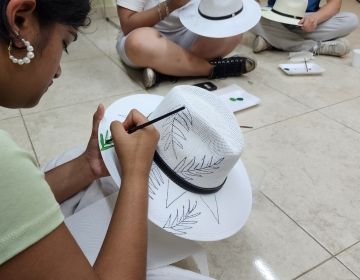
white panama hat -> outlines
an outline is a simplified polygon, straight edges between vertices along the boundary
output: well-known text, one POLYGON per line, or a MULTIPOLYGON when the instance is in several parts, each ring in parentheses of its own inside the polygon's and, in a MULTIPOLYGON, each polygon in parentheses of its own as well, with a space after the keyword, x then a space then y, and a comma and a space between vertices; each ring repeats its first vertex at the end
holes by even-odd
POLYGON ((179 12, 180 19, 183 25, 191 31, 202 36, 213 38, 223 38, 237 35, 247 31, 257 24, 261 17, 261 10, 259 4, 253 0, 191 0, 190 3, 183 7, 179 12))
MULTIPOLYGON (((239 158, 243 149, 244 140, 238 124, 233 114, 219 98, 206 90, 192 86, 176 86, 164 98, 157 96, 142 95, 140 99, 148 105, 147 110, 141 110, 145 115, 150 113, 149 120, 156 118, 185 105, 185 109, 154 124, 159 132, 160 136, 149 178, 149 220, 166 231, 186 239, 201 241, 212 241, 226 238, 236 233, 245 223, 250 213, 252 202, 251 188, 246 171, 239 158)), ((118 112, 127 113, 132 108, 129 100, 135 96, 129 96, 114 103, 106 110, 104 118, 99 127, 100 148, 106 165, 115 182, 120 185, 119 165, 114 149, 105 145, 105 138, 109 138, 109 125, 114 119, 123 120, 124 115, 118 112)))
POLYGON ((262 10, 262 17, 274 21, 286 24, 295 25, 299 25, 298 23, 305 15, 308 4, 308 0, 277 0, 272 8, 266 8, 262 10))

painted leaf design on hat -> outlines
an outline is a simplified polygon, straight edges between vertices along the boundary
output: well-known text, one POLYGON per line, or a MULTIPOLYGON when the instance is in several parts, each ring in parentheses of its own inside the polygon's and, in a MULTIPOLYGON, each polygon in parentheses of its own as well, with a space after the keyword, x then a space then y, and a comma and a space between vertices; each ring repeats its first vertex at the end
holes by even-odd
POLYGON ((190 200, 188 200, 188 206, 184 205, 182 206, 182 210, 177 209, 175 215, 171 214, 169 216, 163 228, 177 235, 183 235, 187 234, 187 230, 189 230, 198 222, 195 218, 201 214, 201 212, 196 212, 197 202, 196 200, 192 206, 190 200))
MULTIPOLYGON (((150 172, 149 177, 148 190, 149 198, 153 200, 159 188, 159 187, 163 185, 165 181, 161 172, 160 171, 159 167, 154 163, 153 162, 150 172)), ((169 180, 167 177, 166 180, 169 180)))
POLYGON ((212 156, 208 159, 206 159, 207 155, 204 155, 200 161, 197 161, 195 156, 192 158, 188 159, 188 157, 183 158, 179 163, 174 169, 174 171, 182 177, 187 180, 193 180, 193 177, 201 177, 204 175, 210 174, 214 173, 214 171, 220 168, 220 164, 224 161, 224 157, 218 159, 214 159, 214 156, 212 156))
POLYGON ((161 138, 165 143, 163 147, 164 151, 170 150, 171 148, 173 152, 176 159, 177 157, 176 149, 183 149, 183 141, 187 141, 186 135, 191 129, 193 122, 192 116, 189 110, 186 108, 183 110, 166 119, 163 124, 164 131, 161 138))
POLYGON ((114 147, 114 145, 111 139, 111 137, 108 130, 107 129, 105 135, 102 133, 100 133, 100 140, 99 138, 100 149, 101 151, 105 151, 106 150, 114 147))

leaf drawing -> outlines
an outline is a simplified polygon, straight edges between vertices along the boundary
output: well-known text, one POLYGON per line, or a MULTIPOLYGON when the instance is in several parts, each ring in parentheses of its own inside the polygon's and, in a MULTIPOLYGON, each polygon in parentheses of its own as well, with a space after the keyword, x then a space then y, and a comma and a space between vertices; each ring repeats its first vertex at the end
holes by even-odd
POLYGON ((188 206, 184 205, 182 206, 182 210, 177 209, 175 215, 170 214, 163 228, 167 230, 171 230, 174 234, 179 235, 183 235, 187 234, 187 230, 189 230, 198 222, 195 218, 201 214, 201 212, 197 212, 195 211, 197 206, 197 200, 191 207, 191 203, 189 199, 188 201, 188 206))
POLYGON ((164 184, 164 179, 160 171, 159 167, 155 164, 153 164, 151 169, 150 171, 148 187, 149 198, 153 200, 156 193, 160 186, 164 184))
POLYGON ((164 140, 165 144, 164 145, 164 151, 167 151, 168 149, 172 149, 176 159, 177 157, 176 149, 183 149, 183 141, 187 141, 186 135, 191 129, 193 122, 191 114, 189 110, 186 108, 183 110, 166 119, 163 124, 164 131, 161 140, 164 140))
POLYGON ((100 150, 103 151, 104 151, 113 147, 114 147, 114 145, 109 134, 109 132, 107 129, 105 136, 101 133, 100 134, 100 150))
POLYGON ((182 160, 179 163, 174 169, 175 172, 182 177, 187 180, 193 180, 193 177, 201 177, 204 175, 208 174, 212 174, 215 170, 219 169, 220 165, 223 161, 224 157, 215 160, 213 156, 212 156, 207 161, 206 156, 205 154, 200 161, 197 161, 195 155, 191 160, 186 157, 182 160))

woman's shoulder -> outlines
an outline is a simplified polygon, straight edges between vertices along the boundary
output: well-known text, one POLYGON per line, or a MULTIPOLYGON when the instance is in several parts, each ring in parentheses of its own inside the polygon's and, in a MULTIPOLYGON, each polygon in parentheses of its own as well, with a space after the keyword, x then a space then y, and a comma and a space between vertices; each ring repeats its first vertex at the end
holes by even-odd
POLYGON ((26 151, 19 147, 9 134, 5 131, 0 129, 0 159, 1 157, 0 166, 0 174, 7 167, 11 167, 13 164, 18 165, 21 161, 28 162, 29 166, 34 166, 36 169, 37 165, 35 158, 27 151, 26 151))

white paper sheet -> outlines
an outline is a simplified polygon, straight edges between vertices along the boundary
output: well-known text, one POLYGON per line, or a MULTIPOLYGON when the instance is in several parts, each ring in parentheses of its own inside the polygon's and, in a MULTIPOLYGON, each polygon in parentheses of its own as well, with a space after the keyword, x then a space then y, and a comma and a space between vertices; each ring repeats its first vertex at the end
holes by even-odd
POLYGON ((212 92, 220 97, 224 102, 234 113, 241 110, 260 104, 261 99, 251 94, 239 86, 235 84, 231 84, 231 85, 218 89, 212 92))
MULTIPOLYGON (((65 223, 87 258, 91 265, 93 265, 99 252, 107 231, 111 219, 112 213, 116 200, 118 192, 117 192, 87 207, 73 215, 65 219, 65 223)), ((202 247, 196 242, 180 238, 168 233, 149 222, 148 229, 148 248, 147 265, 148 269, 156 268, 171 264, 184 259, 197 253, 202 251, 202 247)))

